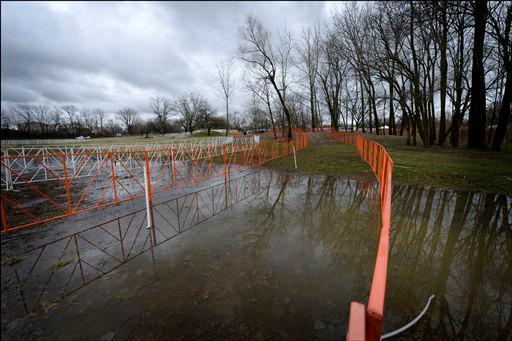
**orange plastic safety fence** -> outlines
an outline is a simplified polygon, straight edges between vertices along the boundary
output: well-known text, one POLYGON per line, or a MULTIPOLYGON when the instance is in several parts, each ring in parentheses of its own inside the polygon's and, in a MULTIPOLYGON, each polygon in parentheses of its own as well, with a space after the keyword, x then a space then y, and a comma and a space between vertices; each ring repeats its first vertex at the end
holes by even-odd
POLYGON ((393 162, 384 147, 374 141, 363 138, 360 134, 354 133, 347 133, 332 131, 331 136, 337 141, 341 143, 355 145, 363 160, 369 164, 376 176, 380 185, 381 227, 374 272, 373 276, 368 304, 366 311, 366 316, 362 315, 359 310, 355 310, 354 307, 361 307, 353 303, 350 310, 349 331, 347 335, 347 340, 360 340, 362 335, 361 326, 365 326, 364 335, 367 340, 380 340, 382 332, 382 327, 386 287, 390 231, 391 199, 393 162), (367 321, 360 321, 363 317, 367 321))
POLYGON ((293 153, 293 146, 297 151, 307 147, 307 137, 302 131, 295 129, 293 139, 284 138, 257 143, 202 146, 191 148, 169 148, 125 151, 91 152, 71 154, 56 154, 13 156, 1 156, 0 161, 2 183, 6 188, 2 188, 0 206, 1 211, 2 234, 31 226, 97 209, 143 196, 145 187, 144 172, 148 177, 150 200, 154 194, 227 174, 232 171, 241 170, 251 166, 257 166, 277 158, 293 153))
POLYGON ((308 128, 304 128, 303 131, 306 132, 329 132, 331 131, 331 127, 329 126, 322 126, 324 127, 308 128))

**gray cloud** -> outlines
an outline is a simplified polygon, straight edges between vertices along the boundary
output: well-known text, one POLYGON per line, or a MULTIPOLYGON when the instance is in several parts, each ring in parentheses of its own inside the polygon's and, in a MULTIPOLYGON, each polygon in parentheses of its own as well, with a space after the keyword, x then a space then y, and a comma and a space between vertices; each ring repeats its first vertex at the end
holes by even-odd
MULTIPOLYGON (((192 91, 202 94, 220 111, 223 107, 215 81, 215 63, 220 58, 232 55, 237 52, 239 28, 248 13, 257 16, 273 33, 284 26, 296 32, 304 25, 311 25, 316 21, 325 19, 332 4, 316 2, 148 2, 135 3, 99 2, 56 3, 50 2, 29 3, 1 2, 1 96, 2 106, 18 103, 35 102, 54 104, 74 103, 81 106, 96 107, 112 112, 124 106, 133 106, 143 112, 149 112, 148 100, 154 96, 167 96, 173 98, 192 91)), ((246 102, 243 91, 239 90, 233 98, 233 109, 241 109, 246 102)))

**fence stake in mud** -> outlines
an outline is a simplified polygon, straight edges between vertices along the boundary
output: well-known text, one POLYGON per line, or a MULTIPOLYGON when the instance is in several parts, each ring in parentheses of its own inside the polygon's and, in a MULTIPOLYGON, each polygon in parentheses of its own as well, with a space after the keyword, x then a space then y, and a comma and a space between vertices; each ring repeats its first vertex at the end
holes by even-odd
POLYGON ((294 159, 295 169, 297 169, 297 164, 296 153, 295 146, 293 146, 293 151, 294 159))
MULTIPOLYGON (((13 190, 12 175, 10 169, 7 167, 5 167, 5 175, 6 191, 13 190)), ((8 157, 9 155, 7 150, 5 155, 8 157)), ((23 160, 25 161, 25 157, 23 160)), ((8 162, 7 159, 6 162, 8 162)))
POLYGON ((113 154, 109 152, 111 164, 111 171, 112 181, 114 196, 114 200, 116 207, 118 204, 117 191, 116 184, 116 180, 115 169, 114 165, 113 154))
POLYGON ((146 228, 149 229, 151 228, 153 237, 152 239, 154 244, 152 245, 156 245, 156 242, 154 232, 154 222, 153 217, 152 200, 150 190, 151 192, 150 186, 151 186, 150 182, 148 162, 146 162, 146 164, 143 169, 144 171, 144 176, 146 205, 147 217, 148 224, 146 228))

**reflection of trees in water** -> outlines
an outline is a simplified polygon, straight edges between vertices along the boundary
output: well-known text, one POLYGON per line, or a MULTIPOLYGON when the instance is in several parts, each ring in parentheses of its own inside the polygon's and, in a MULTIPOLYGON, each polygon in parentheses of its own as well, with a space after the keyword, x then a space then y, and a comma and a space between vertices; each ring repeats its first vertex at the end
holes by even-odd
MULTIPOLYGON (((418 314, 430 294, 436 294, 436 301, 422 321, 408 333, 412 337, 421 336, 438 339, 460 338, 481 339, 506 339, 511 337, 512 321, 512 199, 498 194, 481 194, 442 190, 438 191, 412 186, 395 186, 393 190, 391 249, 385 321, 385 330, 389 331, 406 323, 418 314)), ((349 271, 357 271, 364 275, 353 277, 364 292, 363 278, 371 276, 380 223, 378 215, 378 194, 375 201, 371 193, 377 194, 371 183, 361 183, 351 180, 326 177, 301 178, 285 177, 279 180, 277 185, 269 186, 264 194, 260 196, 257 206, 257 218, 249 230, 252 246, 262 250, 266 249, 273 238, 298 238, 320 252, 333 268, 350 262, 349 271)))
POLYGON ((347 179, 338 179, 331 177, 319 180, 320 184, 308 190, 315 192, 310 197, 313 215, 312 224, 305 220, 300 223, 303 238, 321 246, 330 257, 326 258, 332 263, 331 265, 335 267, 341 264, 340 260, 350 261, 353 269, 362 269, 366 267, 370 271, 369 264, 373 263, 375 248, 375 242, 378 235, 379 222, 377 213, 367 207, 372 198, 367 194, 371 193, 371 183, 358 182, 347 179))
POLYGON ((368 200, 376 199, 368 196, 376 193, 372 183, 329 177, 291 178, 286 175, 281 180, 279 185, 267 188, 264 195, 260 196, 256 210, 258 217, 248 233, 251 237, 251 245, 262 250, 268 246, 273 236, 286 241, 291 235, 319 250, 334 267, 340 266, 342 259, 351 263, 351 269, 364 269, 370 271, 373 263, 379 223, 378 214, 368 212, 368 200))
POLYGON ((426 190, 418 187, 395 186, 393 196, 391 246, 386 318, 387 325, 386 330, 390 330, 412 319, 422 308, 430 294, 435 293, 438 299, 425 319, 412 333, 442 339, 450 338, 499 339, 509 338, 512 325, 512 262, 511 199, 499 194, 478 194, 463 192, 426 190))
MULTIPOLYGON (((277 180, 278 184, 273 186, 273 180, 266 188, 263 194, 257 198, 257 205, 254 210, 256 213, 256 219, 252 225, 248 230, 248 234, 251 238, 251 244, 253 248, 264 249, 268 246, 269 239, 272 233, 277 229, 286 233, 285 216, 284 211, 285 207, 284 203, 285 191, 290 179, 289 175, 285 174, 277 180)), ((275 173, 270 173, 273 178, 275 173)))

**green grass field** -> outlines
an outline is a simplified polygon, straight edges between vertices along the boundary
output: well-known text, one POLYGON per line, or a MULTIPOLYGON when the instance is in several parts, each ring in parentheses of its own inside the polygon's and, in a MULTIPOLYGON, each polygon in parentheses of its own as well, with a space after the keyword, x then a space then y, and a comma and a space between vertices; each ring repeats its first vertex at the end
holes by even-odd
MULTIPOLYGON (((394 162, 393 180, 401 183, 416 184, 438 188, 492 192, 512 195, 512 153, 508 151, 496 153, 469 150, 462 148, 441 147, 433 146, 429 148, 407 146, 398 137, 378 137, 378 142, 384 145, 394 162)), ((307 175, 322 174, 362 177, 373 177, 369 166, 363 162, 354 146, 331 143, 324 144, 310 144, 307 149, 297 154, 298 170, 294 169, 293 156, 269 162, 266 167, 307 175)))
POLYGON ((293 156, 289 156, 271 161, 265 165, 268 168, 294 173, 306 175, 312 175, 319 174, 336 176, 340 175, 356 177, 361 177, 369 179, 373 179, 373 174, 369 166, 362 161, 354 146, 341 144, 333 142, 326 144, 314 144, 310 145, 304 150, 297 153, 297 162, 298 168, 294 169, 294 161, 293 156))
MULTIPOLYGON (((147 138, 144 136, 126 136, 110 138, 91 139, 77 140, 73 142, 59 143, 42 143, 37 146, 59 147, 72 146, 94 146, 99 145, 103 146, 114 145, 120 145, 157 144, 174 143, 180 141, 192 141, 196 139, 201 139, 226 136, 224 134, 216 131, 211 131, 211 135, 209 137, 206 131, 198 131, 191 134, 186 134, 179 136, 162 136, 154 135, 147 138)), ((5 147, 18 148, 22 147, 18 145, 9 146, 5 145, 5 147)), ((28 144, 26 148, 31 147, 28 144)))

